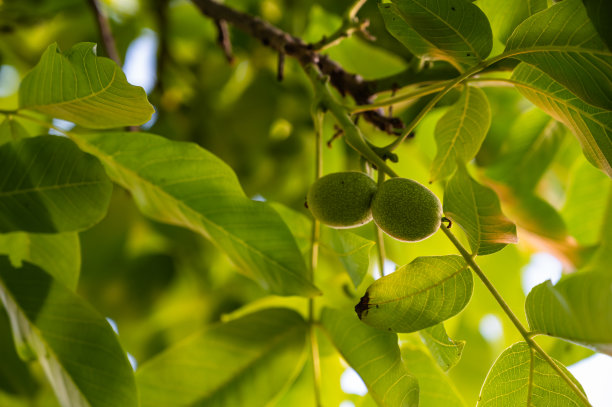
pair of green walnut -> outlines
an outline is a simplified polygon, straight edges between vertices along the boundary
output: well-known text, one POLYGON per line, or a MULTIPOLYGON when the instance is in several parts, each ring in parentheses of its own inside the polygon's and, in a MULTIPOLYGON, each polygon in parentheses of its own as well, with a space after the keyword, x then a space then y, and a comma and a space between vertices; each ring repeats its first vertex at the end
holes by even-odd
POLYGON ((438 198, 427 188, 415 181, 403 178, 392 178, 382 183, 379 187, 373 179, 361 172, 340 172, 329 174, 320 178, 310 187, 307 197, 307 204, 314 217, 324 224, 336 228, 349 228, 363 225, 373 219, 377 226, 390 236, 401 241, 412 242, 423 240, 437 231, 440 226, 442 217, 442 207, 438 198))

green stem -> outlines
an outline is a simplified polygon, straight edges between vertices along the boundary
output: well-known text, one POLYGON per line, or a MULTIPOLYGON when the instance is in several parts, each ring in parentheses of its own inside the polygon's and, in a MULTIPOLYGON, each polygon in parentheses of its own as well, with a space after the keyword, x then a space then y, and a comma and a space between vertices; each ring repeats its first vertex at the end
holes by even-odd
POLYGON ((10 110, 0 109, 0 114, 2 114, 8 116, 16 115, 18 113, 18 109, 12 110, 10 110))
POLYGON ((444 232, 453 245, 454 245, 470 267, 483 283, 509 318, 529 346, 540 354, 540 355, 573 390, 587 406, 591 406, 586 396, 570 378, 544 350, 533 340, 532 335, 522 324, 510 308, 501 295, 480 268, 469 253, 447 227, 443 225, 440 229, 444 232))
POLYGON ((471 76, 487 67, 488 61, 484 61, 484 62, 473 67, 454 79, 447 81, 445 86, 442 89, 419 113, 402 132, 401 136, 395 140, 386 147, 387 150, 392 151, 398 147, 413 131, 422 119, 451 89, 471 76))
POLYGON ((315 92, 315 98, 318 102, 319 106, 330 111, 344 132, 344 138, 346 143, 374 165, 380 170, 393 177, 399 176, 386 163, 378 154, 371 149, 361 131, 355 124, 351 118, 343 105, 336 101, 329 88, 326 81, 321 75, 315 66, 309 65, 304 68, 310 79, 315 92))
MULTIPOLYGON (((313 365, 313 382, 315 402, 317 407, 322 406, 320 393, 321 373, 318 344, 316 336, 315 325, 315 298, 308 298, 308 314, 310 341, 313 365)), ((315 179, 319 179, 322 175, 323 170, 322 165, 322 136, 323 118, 324 114, 319 109, 320 107, 318 102, 313 104, 311 114, 312 114, 315 130, 315 141, 316 145, 315 150, 315 179)), ((314 273, 317 267, 318 263, 320 232, 320 222, 314 218, 312 227, 311 242, 312 247, 311 258, 311 264, 309 276, 309 280, 314 283, 314 273)))
POLYGON ((417 99, 444 89, 446 82, 439 83, 435 83, 431 85, 420 88, 410 92, 386 99, 367 105, 360 105, 349 108, 351 114, 358 113, 392 105, 413 99, 417 99))

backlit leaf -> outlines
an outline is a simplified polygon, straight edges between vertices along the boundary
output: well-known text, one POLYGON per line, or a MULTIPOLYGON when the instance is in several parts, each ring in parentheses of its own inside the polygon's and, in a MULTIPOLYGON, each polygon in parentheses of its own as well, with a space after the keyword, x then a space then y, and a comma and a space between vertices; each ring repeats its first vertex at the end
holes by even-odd
POLYGON ((584 102, 558 82, 542 71, 524 63, 515 68, 512 78, 519 92, 551 116, 565 124, 576 136, 580 142, 585 156, 593 165, 605 172, 608 176, 612 178, 612 112, 595 107, 584 102))
POLYGON ((402 359, 407 369, 411 373, 418 379, 419 387, 419 407, 464 407, 465 404, 459 395, 456 389, 449 378, 440 368, 427 352, 420 347, 408 343, 402 345, 401 350, 402 359))
POLYGON ((57 398, 62 406, 96 407, 119 406, 138 406, 138 397, 132 369, 119 343, 116 335, 106 320, 70 290, 36 266, 26 262, 20 269, 13 268, 6 256, 0 256, 0 297, 9 315, 18 351, 22 357, 33 357, 37 358, 54 390, 57 398))
POLYGON ((30 137, 30 135, 28 132, 18 121, 11 117, 6 117, 0 124, 0 145, 1 145, 7 142, 14 141, 30 137))
POLYGON ((471 66, 486 58, 492 50, 492 37, 491 28, 485 14, 477 7, 469 2, 462 0, 393 0, 392 4, 384 3, 379 5, 387 30, 414 54, 420 58, 445 60, 459 68, 471 66))
POLYGON ((76 290, 80 272, 81 258, 79 238, 77 233, 71 232, 56 234, 33 234, 21 232, 14 232, 6 234, 0 234, 0 254, 9 256, 10 260, 14 267, 21 267, 23 260, 31 263, 43 269, 57 280, 72 290, 76 290))
POLYGON ((501 211, 499 199, 494 191, 478 183, 470 177, 465 167, 461 166, 448 183, 445 190, 443 207, 445 215, 460 226, 466 235, 473 253, 480 255, 492 254, 500 250, 508 244, 517 242, 516 229, 515 225, 505 217, 501 211))
POLYGON ((581 0, 564 0, 545 10, 532 16, 519 25, 507 42, 505 54, 537 67, 557 82, 585 101, 598 107, 610 110, 612 106, 612 54, 599 37, 588 16, 581 0))
POLYGON ((352 312, 338 310, 329 308, 325 308, 322 313, 321 322, 338 350, 351 367, 360 375, 377 404, 382 407, 417 407, 419 403, 419 389, 417 381, 406 369, 402 361, 396 334, 378 330, 361 323, 352 312))
POLYGON ((412 332, 433 326, 459 313, 467 304, 471 298, 473 283, 471 272, 463 259, 459 256, 449 255, 450 256, 418 257, 410 263, 399 268, 394 272, 381 278, 370 285, 360 302, 355 308, 360 319, 367 324, 386 331, 397 332, 412 332))
POLYGON ((487 16, 491 24, 492 29, 495 35, 501 42, 505 44, 508 38, 519 24, 527 18, 532 15, 547 8, 547 0, 506 0, 502 1, 494 0, 479 0, 477 3, 487 16))
POLYGON ((576 272, 562 278, 554 287, 549 280, 533 288, 529 294, 525 304, 528 321, 532 330, 549 335, 558 337, 590 347, 602 352, 612 355, 612 276, 608 267, 604 269, 585 272, 576 272))
POLYGON ((94 157, 79 150, 75 144, 66 138, 55 136, 43 136, 25 139, 0 146, 0 234, 15 231, 25 231, 35 233, 52 233, 84 230, 99 222, 106 213, 112 189, 112 185, 99 161, 94 157))
POLYGON ((220 159, 195 144, 171 141, 159 136, 143 133, 120 133, 73 135, 80 147, 99 158, 114 181, 131 191, 136 203, 144 214, 158 221, 185 227, 205 236, 225 252, 242 271, 253 278, 266 289, 280 295, 315 295, 318 291, 306 278, 307 271, 304 261, 291 233, 276 211, 264 202, 256 202, 246 197, 234 172, 220 159))
MULTIPOLYGON (((540 355, 534 351, 524 342, 519 342, 506 349, 499 357, 489 372, 480 393, 478 407, 494 406, 499 407, 533 407, 556 406, 560 407, 571 406, 586 406, 582 401, 567 384, 540 355)), ((581 388, 580 384, 575 380, 569 371, 557 362, 562 370, 581 388)))
POLYGON ((291 310, 278 308, 260 311, 223 324, 214 325, 192 336, 142 365, 137 372, 137 380, 141 397, 142 407, 161 406, 264 406, 299 375, 305 359, 305 346, 308 327, 300 315, 291 310))
POLYGON ((488 168, 487 175, 492 178, 508 185, 517 190, 526 191, 532 191, 536 186, 554 158, 565 135, 566 131, 564 127, 539 109, 532 109, 519 116, 512 128, 510 137, 506 141, 505 148, 498 161, 488 168))
POLYGON ((95 51, 96 44, 90 43, 78 43, 65 53, 61 54, 55 42, 49 46, 34 69, 28 73, 21 83, 19 91, 21 108, 37 110, 53 117, 73 122, 84 127, 99 129, 143 124, 150 119, 154 111, 147 99, 143 89, 128 83, 120 67, 110 59, 96 56, 95 51))
POLYGON ((465 164, 476 156, 485 138, 491 122, 491 113, 486 95, 481 89, 473 87, 466 87, 460 99, 445 114, 437 123, 435 133, 437 152, 432 165, 430 180, 432 182, 445 178, 453 173, 457 166, 457 161, 465 164))
POLYGON ((465 341, 456 341, 450 338, 447 334, 443 323, 440 323, 434 326, 418 331, 423 341, 428 348, 433 358, 444 371, 448 371, 460 361, 464 346, 465 346, 465 341))

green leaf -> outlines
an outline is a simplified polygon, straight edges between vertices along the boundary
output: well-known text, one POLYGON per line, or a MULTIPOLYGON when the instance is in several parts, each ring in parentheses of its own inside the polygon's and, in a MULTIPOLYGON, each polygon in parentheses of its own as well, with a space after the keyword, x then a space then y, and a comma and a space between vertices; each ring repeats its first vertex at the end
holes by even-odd
POLYGON ((18 268, 22 266, 22 262, 26 261, 38 266, 72 290, 76 290, 79 277, 81 262, 81 256, 79 238, 77 233, 71 232, 56 234, 30 234, 22 232, 14 232, 7 234, 0 234, 0 255, 8 255, 13 266, 18 268))
POLYGON ((448 183, 445 190, 443 207, 445 215, 460 226, 466 235, 473 253, 480 255, 492 254, 500 250, 508 244, 517 242, 516 227, 512 222, 505 217, 501 210, 499 200, 495 192, 489 188, 481 185, 471 178, 465 167, 461 166, 448 183))
POLYGON ((143 133, 104 133, 105 134, 72 135, 81 148, 98 157, 102 162, 113 180, 130 191, 141 211, 146 215, 158 221, 185 227, 205 236, 225 252, 242 271, 253 278, 266 289, 281 295, 314 295, 319 292, 307 279, 306 266, 291 233, 276 211, 266 203, 253 201, 246 197, 234 172, 222 160, 193 143, 171 141, 159 136, 143 133))
POLYGON ((599 242, 602 228, 610 227, 603 223, 608 198, 612 192, 612 186, 610 180, 606 175, 594 168, 584 160, 578 166, 573 168, 567 187, 565 203, 561 212, 569 233, 582 245, 593 245, 599 242))
POLYGON ((137 382, 140 390, 142 406, 264 406, 298 376, 305 359, 305 346, 308 327, 300 315, 291 310, 278 308, 260 311, 223 324, 214 325, 194 335, 142 365, 137 372, 137 382))
POLYGON ((474 158, 480 149, 491 123, 491 114, 489 105, 486 95, 480 88, 466 87, 460 99, 445 114, 437 123, 435 133, 437 148, 436 156, 433 161, 430 178, 430 183, 445 178, 454 172, 458 162, 465 164, 474 158))
POLYGON ((605 172, 608 176, 612 178, 612 112, 595 107, 584 102, 558 82, 542 71, 529 65, 522 63, 517 66, 512 75, 512 79, 520 93, 547 113, 570 128, 580 142, 585 156, 593 165, 605 172))
POLYGON ((504 44, 517 26, 528 17, 547 8, 547 0, 506 0, 502 1, 494 0, 479 0, 477 4, 484 12, 487 16, 490 22, 495 36, 504 44))
POLYGON ((592 22, 600 37, 606 44, 609 50, 612 50, 612 26, 610 23, 610 16, 612 16, 612 3, 608 0, 582 0, 587 12, 587 14, 592 22))
POLYGON ((74 293, 36 266, 26 262, 21 269, 14 269, 6 256, 0 256, 0 298, 8 311, 19 355, 37 357, 61 405, 68 406, 100 407, 115 406, 138 406, 138 396, 132 369, 112 329, 106 320, 74 293))
POLYGON ((468 303, 472 294, 473 282, 471 272, 463 259, 459 256, 418 257, 410 263, 401 267, 394 272, 375 281, 368 289, 355 309, 363 322, 377 328, 393 332, 412 332, 433 326, 459 313, 468 303))
POLYGON ((577 272, 564 277, 554 286, 548 281, 533 288, 526 299, 526 312, 529 325, 532 330, 549 335, 558 337, 587 346, 604 353, 612 355, 612 274, 607 266, 605 269, 585 272, 577 272))
POLYGON ((402 359, 409 372, 415 375, 418 380, 420 392, 419 393, 419 407, 464 407, 465 405, 449 377, 445 374, 431 357, 421 348, 408 343, 402 345, 401 350, 402 359))
POLYGON ((78 43, 65 53, 61 53, 56 43, 49 46, 34 69, 25 76, 19 89, 20 107, 26 109, 34 109, 54 117, 73 122, 84 127, 97 129, 112 128, 146 123, 151 117, 154 111, 147 98, 143 89, 128 83, 120 67, 110 59, 96 56, 95 51, 96 44, 90 43, 78 43))
POLYGON ((421 58, 440 60, 446 60, 459 69, 475 65, 490 54, 492 46, 492 34, 490 25, 484 13, 476 6, 464 0, 439 0, 434 2, 425 0, 393 0, 392 4, 384 3, 379 5, 388 31, 414 54, 421 58))
POLYGON ((30 135, 28 132, 17 120, 10 116, 7 116, 0 124, 0 145, 1 145, 7 142, 14 141, 30 137, 30 135))
POLYGON ((438 324, 420 331, 418 331, 423 341, 428 348, 432 356, 440 367, 446 372, 456 365, 460 361, 464 346, 465 346, 465 341, 455 341, 448 336, 443 323, 438 324))
POLYGON ((586 102, 601 108, 612 110, 612 54, 598 36, 593 25, 588 18, 581 0, 564 0, 543 11, 532 16, 519 25, 508 40, 505 52, 507 56, 521 60, 537 67, 586 102))
POLYGON ((370 261, 370 252, 376 243, 351 232, 344 230, 332 229, 324 226, 321 231, 321 244, 322 248, 329 248, 336 254, 343 265, 355 287, 359 286, 368 272, 370 261))
POLYGON ((38 390, 40 386, 26 365, 20 358, 16 352, 13 338, 11 334, 11 328, 9 318, 1 305, 0 307, 0 353, 2 356, 2 363, 0 363, 0 395, 4 392, 10 394, 28 396, 32 397, 38 390))
POLYGON ((112 184, 97 159, 79 150, 75 144, 66 138, 55 136, 42 136, 5 144, 0 147, 0 233, 16 231, 25 231, 35 233, 52 233, 85 230, 96 224, 105 216, 112 189, 112 184))
POLYGON ((321 323, 330 336, 333 343, 351 367, 361 376, 371 395, 380 407, 417 407, 419 403, 419 389, 417 381, 406 369, 402 361, 396 334, 377 330, 361 323, 352 312, 344 311, 328 308, 324 308, 321 317, 321 323))
POLYGON ((563 241, 568 238, 567 229, 562 217, 552 205, 538 196, 532 193, 524 193, 524 194, 512 196, 511 204, 506 207, 508 215, 514 220, 520 228, 537 235, 554 240, 563 241))
POLYGON ((511 135, 506 141, 506 147, 497 162, 488 169, 487 176, 504 183, 517 190, 528 192, 533 191, 554 158, 566 133, 565 128, 540 110, 532 109, 518 117, 511 131, 511 135))
MULTIPOLYGON (((480 393, 478 407, 494 406, 498 407, 545 406, 585 406, 582 401, 567 384, 540 355, 534 351, 524 342, 519 342, 506 349, 499 357, 489 372, 480 393)), ((580 385, 566 368, 557 362, 561 369, 582 389, 580 385)))
MULTIPOLYGON (((375 245, 375 242, 364 238, 350 231, 330 228, 323 226, 320 233, 320 245, 321 249, 331 252, 338 257, 352 281, 355 287, 359 285, 369 270, 371 248, 375 245)), ((279 214, 283 220, 288 226, 295 238, 302 252, 309 255, 311 246, 312 222, 308 217, 281 204, 277 203, 271 203, 271 205, 279 214)))

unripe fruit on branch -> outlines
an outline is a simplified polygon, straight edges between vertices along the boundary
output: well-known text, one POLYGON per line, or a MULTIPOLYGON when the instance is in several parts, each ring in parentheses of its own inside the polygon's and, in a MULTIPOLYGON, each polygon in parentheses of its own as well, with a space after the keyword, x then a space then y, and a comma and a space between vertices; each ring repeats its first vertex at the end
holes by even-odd
POLYGON ((360 226, 368 222, 372 219, 370 204, 373 196, 377 189, 377 185, 375 181, 365 174, 360 172, 341 172, 329 174, 316 180, 309 189, 307 197, 307 204, 314 217, 324 224, 336 228, 347 228, 360 226))
POLYGON ((437 231, 441 224, 442 208, 440 201, 429 189, 415 181, 403 178, 391 178, 383 183, 379 188, 372 201, 372 210, 373 218, 378 227, 391 236, 401 241, 414 242, 422 240, 430 236, 437 231))

